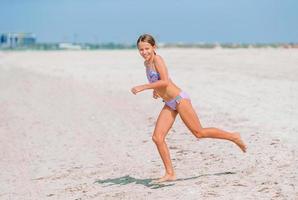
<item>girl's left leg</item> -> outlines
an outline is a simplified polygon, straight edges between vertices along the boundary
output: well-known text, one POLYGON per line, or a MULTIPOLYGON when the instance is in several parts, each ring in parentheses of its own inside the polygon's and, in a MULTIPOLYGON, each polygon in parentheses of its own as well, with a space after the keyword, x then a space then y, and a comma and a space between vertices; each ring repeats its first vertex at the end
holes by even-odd
POLYGON ((177 106, 177 110, 180 116, 184 123, 191 132, 198 138, 210 138, 223 139, 231 141, 237 145, 243 152, 246 152, 246 146, 242 140, 239 133, 232 133, 216 128, 203 128, 200 123, 199 119, 191 104, 191 102, 187 99, 182 99, 178 105, 177 106))

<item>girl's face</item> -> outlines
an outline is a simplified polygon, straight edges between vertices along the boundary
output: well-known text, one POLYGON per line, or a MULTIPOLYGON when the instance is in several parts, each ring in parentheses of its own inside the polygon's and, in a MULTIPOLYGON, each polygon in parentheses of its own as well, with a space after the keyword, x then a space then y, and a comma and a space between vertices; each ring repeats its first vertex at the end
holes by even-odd
POLYGON ((155 44, 153 47, 150 43, 144 42, 143 43, 142 41, 138 43, 138 49, 140 54, 146 61, 150 61, 154 57, 156 48, 155 44))

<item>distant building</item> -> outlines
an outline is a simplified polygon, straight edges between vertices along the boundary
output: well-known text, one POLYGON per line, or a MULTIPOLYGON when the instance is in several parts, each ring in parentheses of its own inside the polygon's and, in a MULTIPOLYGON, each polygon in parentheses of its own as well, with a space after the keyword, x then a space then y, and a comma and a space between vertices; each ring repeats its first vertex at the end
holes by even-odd
POLYGON ((80 50, 83 48, 79 45, 70 43, 60 43, 59 46, 60 49, 69 50, 80 50))
POLYGON ((36 38, 34 34, 30 33, 0 33, 0 47, 9 47, 11 48, 21 46, 28 46, 32 45, 36 43, 36 38))

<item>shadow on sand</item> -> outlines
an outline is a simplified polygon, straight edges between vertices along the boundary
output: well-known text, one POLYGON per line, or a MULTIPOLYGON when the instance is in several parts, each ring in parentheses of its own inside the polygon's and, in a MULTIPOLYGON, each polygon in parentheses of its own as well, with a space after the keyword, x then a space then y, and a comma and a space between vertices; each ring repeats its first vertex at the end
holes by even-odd
POLYGON ((210 176, 218 176, 222 175, 237 174, 234 172, 221 172, 223 173, 205 174, 201 175, 192 177, 184 178, 180 178, 174 181, 170 181, 162 183, 154 183, 153 181, 157 179, 140 179, 134 178, 128 175, 122 177, 111 179, 100 180, 100 179, 95 181, 95 183, 104 184, 108 184, 103 187, 106 187, 114 185, 124 185, 132 183, 139 184, 148 187, 152 189, 156 189, 175 185, 174 182, 181 181, 196 179, 201 177, 210 176))

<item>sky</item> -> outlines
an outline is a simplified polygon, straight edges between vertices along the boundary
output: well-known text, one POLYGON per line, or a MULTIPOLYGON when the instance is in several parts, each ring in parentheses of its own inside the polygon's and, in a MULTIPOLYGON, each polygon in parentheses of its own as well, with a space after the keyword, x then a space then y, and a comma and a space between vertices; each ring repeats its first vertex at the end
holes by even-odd
POLYGON ((245 43, 263 43, 298 42, 298 0, 149 0, 145 1, 135 0, 0 0, 0 33, 13 32, 30 32, 35 34, 38 42, 81 42, 104 43, 110 42, 119 43, 134 43, 140 34, 149 33, 155 36, 158 42, 181 42, 190 43, 194 42, 245 43))

